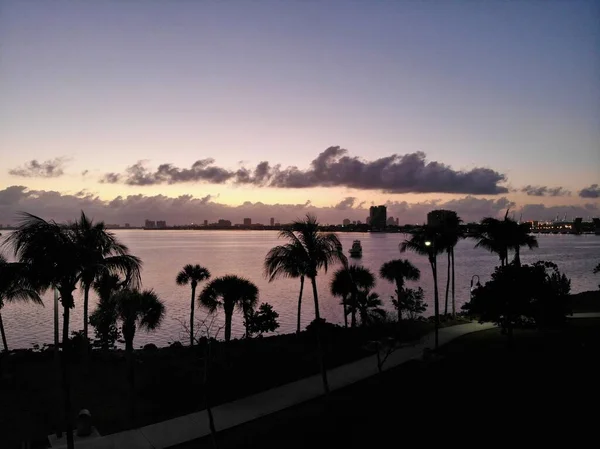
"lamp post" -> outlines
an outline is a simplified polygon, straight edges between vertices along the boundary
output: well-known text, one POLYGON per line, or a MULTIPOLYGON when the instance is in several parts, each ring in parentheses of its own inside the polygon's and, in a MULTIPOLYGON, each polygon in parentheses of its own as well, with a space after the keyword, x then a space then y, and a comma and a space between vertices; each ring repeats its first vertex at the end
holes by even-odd
POLYGON ((472 300, 474 292, 476 289, 481 287, 479 275, 473 275, 470 282, 470 297, 472 300), (477 281, 475 285, 474 284, 474 279, 477 278, 477 281))

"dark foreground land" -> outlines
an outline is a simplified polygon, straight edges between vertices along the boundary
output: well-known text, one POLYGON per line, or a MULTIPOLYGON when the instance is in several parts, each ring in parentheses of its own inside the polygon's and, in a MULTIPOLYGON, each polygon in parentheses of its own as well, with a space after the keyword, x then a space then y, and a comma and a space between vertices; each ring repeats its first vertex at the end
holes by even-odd
MULTIPOLYGON (((239 447, 282 448, 339 447, 394 447, 407 446, 427 447, 440 443, 451 446, 520 447, 526 445, 560 447, 586 446, 597 439, 600 369, 600 320, 592 319, 571 320, 566 330, 549 332, 522 330, 516 332, 514 349, 508 350, 505 337, 497 329, 475 333, 459 338, 439 350, 439 357, 423 362, 413 361, 332 394, 329 401, 321 398, 219 433, 219 449, 239 447)), ((176 447, 180 449, 213 447, 209 437, 176 447)))
MULTIPOLYGON (((205 389, 203 384, 205 346, 175 347, 136 351, 135 360, 136 417, 133 425, 128 419, 128 389, 124 351, 94 352, 87 365, 81 356, 74 355, 70 368, 73 420, 80 409, 85 408, 91 410, 96 428, 104 435, 165 420, 197 411, 205 408, 205 389)), ((299 336, 292 334, 219 343, 213 347, 210 392, 213 405, 224 403, 318 373, 319 365, 315 333, 304 332, 299 336)), ((8 355, 0 354, 0 449, 16 447, 23 441, 33 442, 35 447, 43 447, 48 435, 54 433, 61 423, 63 398, 57 388, 56 373, 52 351, 35 352, 22 350, 8 355)), ((371 355, 364 346, 369 341, 392 337, 400 341, 414 341, 432 330, 432 324, 424 321, 404 322, 399 327, 396 322, 385 323, 376 327, 349 329, 328 326, 324 331, 327 366, 331 368, 371 355)))

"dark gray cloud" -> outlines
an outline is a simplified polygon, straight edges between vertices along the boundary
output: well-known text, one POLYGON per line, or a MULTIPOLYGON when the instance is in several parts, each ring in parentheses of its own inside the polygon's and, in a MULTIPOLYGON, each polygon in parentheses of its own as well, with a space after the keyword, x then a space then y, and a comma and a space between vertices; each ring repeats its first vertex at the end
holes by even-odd
POLYGON ((57 158, 40 162, 35 159, 32 160, 19 167, 14 168, 7 171, 10 175, 22 177, 53 178, 62 176, 64 173, 64 166, 66 162, 65 158, 60 157, 57 158))
POLYGON ((548 196, 552 197, 563 196, 570 196, 571 192, 567 190, 562 187, 557 187, 539 186, 527 185, 521 189, 521 192, 525 193, 529 196, 548 196))
POLYGON ((390 193, 449 193, 482 195, 507 193, 508 189, 500 184, 506 182, 506 176, 489 168, 478 167, 467 171, 455 170, 449 166, 435 161, 427 161, 424 152, 419 152, 402 155, 394 155, 370 161, 348 155, 347 150, 337 147, 330 147, 318 155, 306 170, 293 166, 284 168, 280 165, 272 166, 265 160, 252 169, 244 167, 234 171, 215 166, 213 159, 205 159, 195 162, 190 169, 174 167, 171 163, 160 165, 156 171, 150 171, 142 161, 128 167, 124 173, 107 173, 100 182, 109 183, 122 183, 141 186, 159 184, 169 184, 191 182, 205 182, 219 184, 230 182, 235 184, 282 188, 339 187, 373 190, 379 190, 390 193))
MULTIPOLYGON (((50 219, 63 221, 75 219, 81 209, 96 220, 103 220, 108 223, 129 223, 140 226, 145 219, 165 219, 170 224, 200 223, 205 219, 213 222, 220 218, 228 219, 235 223, 241 223, 244 217, 251 217, 254 222, 268 223, 272 216, 278 221, 285 223, 309 213, 316 214, 322 223, 341 223, 344 218, 364 221, 368 213, 352 196, 331 207, 316 207, 309 201, 297 204, 265 204, 261 202, 246 202, 237 206, 226 205, 218 202, 216 196, 205 194, 198 197, 187 195, 172 197, 161 195, 146 196, 141 194, 121 196, 108 200, 102 199, 95 193, 84 190, 71 194, 40 190, 30 190, 23 186, 12 186, 0 191, 0 224, 14 223, 18 212, 25 211, 50 219)), ((600 216, 600 204, 593 202, 579 206, 556 206, 548 207, 541 204, 528 204, 518 209, 506 196, 494 199, 470 196, 445 201, 437 200, 411 203, 392 201, 387 202, 388 216, 399 217, 400 223, 424 223, 427 212, 438 208, 455 210, 464 221, 477 221, 486 216, 501 216, 509 206, 518 219, 522 212, 524 220, 537 219, 542 220, 566 215, 570 217, 600 216)))
POLYGON ((600 188, 598 184, 593 184, 588 187, 583 188, 579 193, 579 196, 583 198, 600 198, 600 188))
POLYGON ((89 170, 85 169, 87 170, 83 170, 81 173, 81 176, 84 177, 88 174, 89 174, 89 170))

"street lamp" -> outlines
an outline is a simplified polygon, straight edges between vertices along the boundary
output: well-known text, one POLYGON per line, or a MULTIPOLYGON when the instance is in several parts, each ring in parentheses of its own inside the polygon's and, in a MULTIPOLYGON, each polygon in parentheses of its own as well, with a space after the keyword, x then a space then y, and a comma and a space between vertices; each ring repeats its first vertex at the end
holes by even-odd
POLYGON ((473 298, 473 294, 476 289, 481 287, 479 275, 473 275, 470 282, 470 295, 471 299, 473 298), (474 279, 477 278, 477 281, 474 287, 474 279))

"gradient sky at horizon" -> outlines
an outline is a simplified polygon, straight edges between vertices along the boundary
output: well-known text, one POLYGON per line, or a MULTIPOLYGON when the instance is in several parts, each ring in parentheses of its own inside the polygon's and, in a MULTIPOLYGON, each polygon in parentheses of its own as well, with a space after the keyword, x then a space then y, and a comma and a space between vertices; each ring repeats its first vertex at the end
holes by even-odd
POLYGON ((0 189, 11 185, 73 193, 85 188, 107 199, 124 194, 217 195, 221 203, 234 204, 258 200, 268 203, 302 203, 308 199, 317 205, 333 205, 350 194, 362 201, 417 201, 460 196, 444 194, 387 194, 343 188, 287 189, 234 187, 229 185, 183 184, 140 187, 97 183, 104 172, 119 172, 142 159, 154 167, 165 162, 188 168, 195 160, 213 157, 218 165, 236 170, 242 161, 250 165, 264 160, 304 168, 322 151, 333 144, 347 148, 352 155, 370 159, 424 150, 428 159, 448 164, 457 169, 488 167, 508 175, 508 186, 518 189, 526 185, 562 186, 574 193, 571 197, 533 198, 517 192, 507 195, 517 203, 584 204, 575 192, 600 180, 600 1, 501 2, 439 1, 143 1, 120 2, 28 1, 0 1, 0 149, 2 156, 0 189), (50 179, 9 176, 8 170, 35 158, 40 161, 66 157, 65 176, 50 179))

